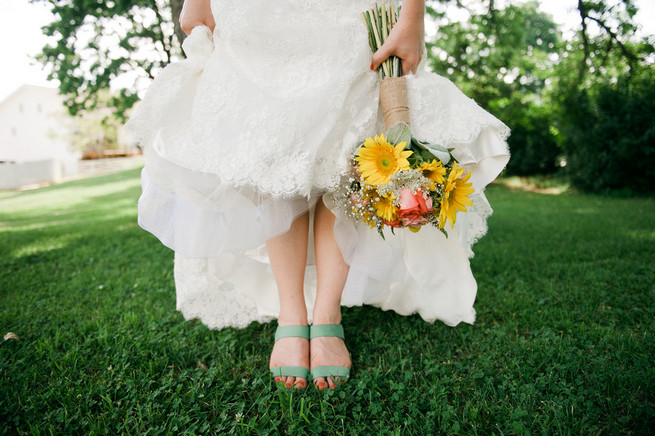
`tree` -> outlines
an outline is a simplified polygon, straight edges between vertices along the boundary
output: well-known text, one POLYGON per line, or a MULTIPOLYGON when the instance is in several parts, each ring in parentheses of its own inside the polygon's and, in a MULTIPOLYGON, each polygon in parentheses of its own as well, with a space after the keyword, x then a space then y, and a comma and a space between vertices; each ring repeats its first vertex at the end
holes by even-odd
POLYGON ((455 22, 439 25, 435 39, 426 43, 428 50, 428 65, 435 71, 451 79, 463 90, 483 107, 491 108, 494 101, 499 107, 508 102, 516 92, 524 96, 538 94, 544 86, 549 75, 553 62, 549 56, 557 51, 560 34, 549 15, 537 11, 538 4, 535 0, 519 5, 511 5, 501 10, 496 10, 492 0, 483 13, 472 13, 468 22, 455 22))
MULTIPOLYGON (((525 175, 529 174, 552 173, 558 169, 558 158, 561 153, 552 128, 555 121, 549 108, 543 98, 543 92, 551 82, 553 67, 558 59, 561 35, 551 17, 538 11, 538 2, 532 1, 497 10, 493 0, 476 12, 470 10, 471 18, 464 22, 442 23, 434 40, 428 42, 428 62, 432 69, 454 81, 461 89, 485 108, 507 123, 512 130, 509 141, 512 157, 507 169, 510 174, 525 175)), ((432 12, 439 25, 440 16, 432 12)))
POLYGON ((655 49, 652 36, 639 39, 635 36, 638 27, 634 21, 636 10, 631 0, 615 1, 581 1, 577 2, 581 26, 576 38, 568 42, 555 72, 556 79, 550 98, 554 102, 553 109, 562 138, 562 146, 566 157, 567 171, 574 185, 584 190, 598 192, 618 191, 629 192, 652 192, 655 186, 655 131, 652 126, 655 115, 655 66, 651 57, 655 49))
POLYGON ((105 2, 98 0, 33 0, 31 1, 49 3, 56 20, 43 28, 44 34, 51 37, 51 42, 44 47, 39 58, 51 71, 49 77, 60 80, 60 93, 66 96, 65 104, 72 116, 97 107, 99 91, 110 89, 113 83, 120 80, 130 85, 122 87, 111 99, 110 105, 116 108, 116 116, 124 120, 126 111, 138 100, 136 82, 153 78, 157 72, 172 60, 181 56, 180 44, 184 36, 180 28, 178 20, 183 0, 114 0, 105 2))
MULTIPOLYGON (((499 8, 494 0, 428 0, 428 12, 438 27, 437 35, 427 42, 429 67, 454 81, 463 91, 510 126, 513 132, 509 142, 513 155, 507 170, 514 175, 555 172, 560 154, 565 153, 569 173, 579 186, 598 190, 600 185, 580 181, 579 173, 596 177, 609 156, 625 156, 618 167, 627 168, 635 159, 655 167, 648 154, 614 153, 617 143, 631 149, 647 150, 651 139, 647 125, 622 118, 617 114, 631 113, 631 120, 641 119, 632 101, 640 101, 648 108, 649 88, 653 74, 653 38, 637 38, 634 18, 637 10, 633 0, 577 0, 580 27, 575 38, 565 41, 550 17, 539 11, 536 0, 499 8), (465 22, 452 22, 438 9, 445 5, 469 11, 470 19, 465 22), (612 125, 618 135, 616 141, 607 141, 611 136, 602 125, 612 125), (603 144, 604 148, 594 149, 595 144, 603 144)), ((51 76, 60 80, 62 93, 68 96, 67 105, 73 115, 94 108, 98 103, 97 93, 122 80, 125 85, 110 101, 120 119, 125 117, 125 112, 137 99, 135 81, 150 79, 171 60, 181 56, 180 44, 184 36, 177 23, 183 0, 114 0, 107 2, 96 0, 31 0, 50 3, 58 19, 44 29, 54 42, 44 48, 41 60, 52 69, 51 76)), ((655 114, 646 111, 647 117, 655 118, 655 114)))
POLYGON ((621 57, 627 62, 628 72, 632 71, 639 58, 638 54, 629 47, 628 42, 630 38, 634 36, 637 29, 634 19, 637 9, 632 0, 611 1, 593 1, 577 0, 577 8, 581 22, 579 34, 582 55, 579 66, 576 85, 580 85, 587 74, 595 70, 594 63, 598 63, 606 67, 610 63, 612 56, 618 49, 621 57), (590 32, 590 26, 596 25, 600 32, 599 36, 593 37, 590 32), (597 58, 599 62, 593 62, 592 58, 597 58))

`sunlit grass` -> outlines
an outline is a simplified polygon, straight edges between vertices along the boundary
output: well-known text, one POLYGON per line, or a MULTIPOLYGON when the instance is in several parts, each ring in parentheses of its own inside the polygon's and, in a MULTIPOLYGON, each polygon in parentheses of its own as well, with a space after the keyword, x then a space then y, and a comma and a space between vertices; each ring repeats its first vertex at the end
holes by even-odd
POLYGON ((557 195, 565 193, 570 193, 572 190, 570 183, 567 179, 547 175, 549 176, 537 176, 523 177, 515 176, 503 177, 497 180, 494 184, 505 186, 510 189, 528 191, 542 194, 557 195))
POLYGON ((212 331, 196 321, 187 322, 176 312, 171 252, 136 225, 136 203, 140 191, 137 170, 68 183, 32 191, 0 193, 0 334, 13 332, 21 339, 0 341, 0 433, 211 434, 648 434, 655 425, 655 339, 655 284, 655 201, 578 195, 564 188, 557 196, 544 194, 538 189, 511 189, 498 183, 487 190, 494 209, 489 234, 476 245, 472 266, 479 283, 476 324, 452 328, 368 307, 344 309, 344 325, 353 360, 353 377, 340 391, 288 392, 273 385, 266 369, 275 326, 254 324, 244 329, 212 331))

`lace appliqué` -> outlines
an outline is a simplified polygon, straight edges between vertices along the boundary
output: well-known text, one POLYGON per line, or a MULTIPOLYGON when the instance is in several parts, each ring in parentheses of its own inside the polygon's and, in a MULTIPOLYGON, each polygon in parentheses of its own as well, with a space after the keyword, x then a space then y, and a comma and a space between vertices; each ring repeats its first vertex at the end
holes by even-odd
POLYGON ((221 282, 207 259, 189 259, 176 255, 174 270, 177 299, 177 308, 183 315, 186 320, 198 319, 204 324, 213 329, 221 329, 227 327, 243 328, 255 321, 262 323, 269 322, 274 317, 259 314, 255 302, 249 299, 231 284, 226 282, 221 282))

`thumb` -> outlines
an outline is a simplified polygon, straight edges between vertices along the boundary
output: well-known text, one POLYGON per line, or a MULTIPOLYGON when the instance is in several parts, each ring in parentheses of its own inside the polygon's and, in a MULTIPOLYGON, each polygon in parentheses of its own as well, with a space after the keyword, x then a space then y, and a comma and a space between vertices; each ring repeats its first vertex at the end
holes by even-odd
POLYGON ((371 69, 374 70, 378 68, 385 60, 393 54, 393 51, 390 45, 386 41, 373 55, 372 60, 371 69))

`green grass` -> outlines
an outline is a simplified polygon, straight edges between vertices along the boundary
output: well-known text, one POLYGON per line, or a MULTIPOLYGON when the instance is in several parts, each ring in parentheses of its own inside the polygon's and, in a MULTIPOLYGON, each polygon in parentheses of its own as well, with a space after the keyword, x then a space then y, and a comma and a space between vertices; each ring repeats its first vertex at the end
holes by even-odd
POLYGON ((14 332, 21 339, 0 341, 0 434, 90 433, 117 434, 207 433, 268 434, 338 433, 357 434, 648 434, 655 425, 655 304, 655 201, 651 199, 620 199, 572 194, 550 195, 510 190, 500 184, 487 191, 495 210, 488 235, 477 244, 472 266, 479 283, 477 324, 453 328, 367 307, 344 309, 344 325, 353 359, 354 374, 346 386, 336 391, 289 392, 273 385, 266 368, 275 325, 252 324, 246 329, 209 330, 199 322, 187 322, 176 312, 171 252, 136 225, 136 202, 140 192, 137 170, 29 191, 0 193, 0 333, 14 332))

